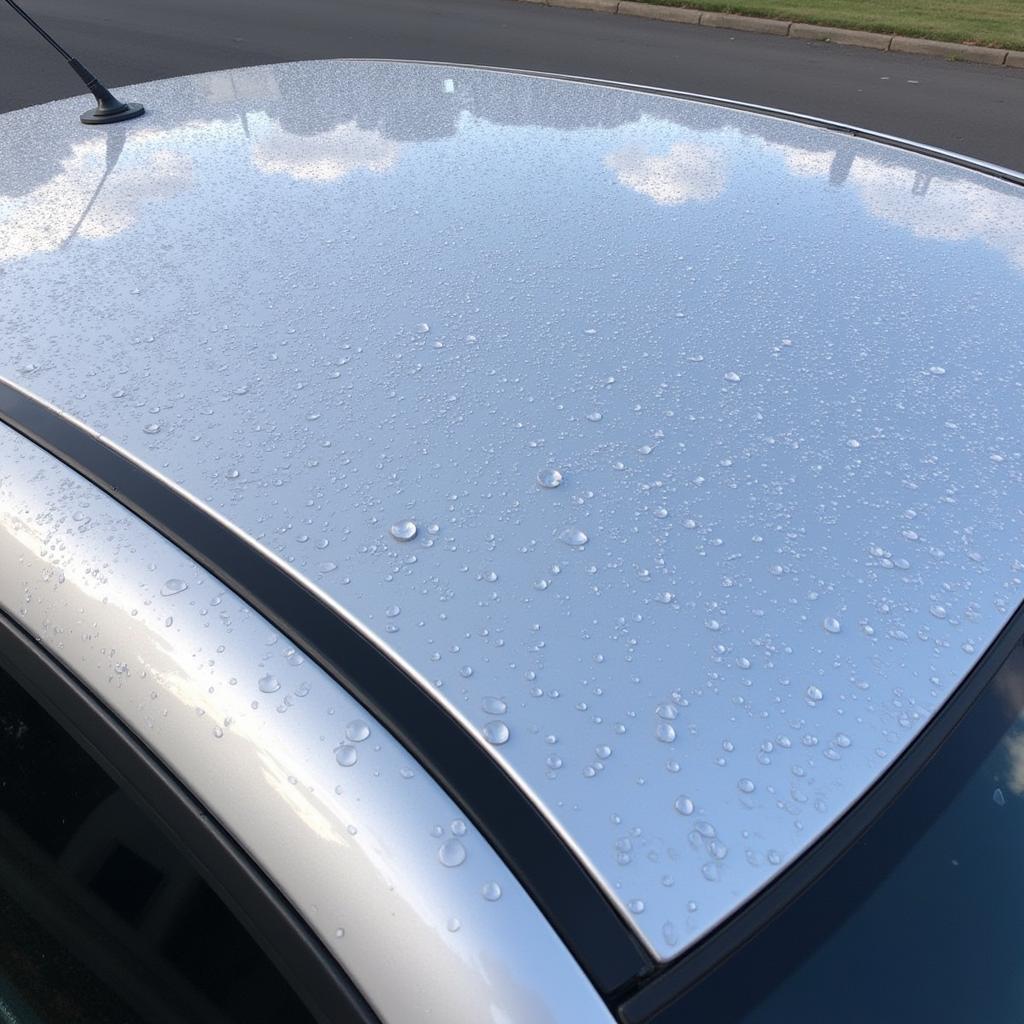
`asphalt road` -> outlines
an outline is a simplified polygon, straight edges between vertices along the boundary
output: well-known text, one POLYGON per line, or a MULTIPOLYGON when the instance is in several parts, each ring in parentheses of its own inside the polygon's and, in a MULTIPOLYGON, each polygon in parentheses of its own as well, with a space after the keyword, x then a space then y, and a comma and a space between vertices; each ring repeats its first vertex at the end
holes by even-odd
MULTIPOLYGON (((909 138, 1024 170, 1024 72, 809 42, 499 0, 146 0, 21 0, 65 46, 112 85, 230 67, 310 58, 355 56, 427 59, 552 71, 694 91, 812 114, 909 138)), ((76 77, 15 14, 0 3, 0 110, 12 109, 82 92, 76 77)))

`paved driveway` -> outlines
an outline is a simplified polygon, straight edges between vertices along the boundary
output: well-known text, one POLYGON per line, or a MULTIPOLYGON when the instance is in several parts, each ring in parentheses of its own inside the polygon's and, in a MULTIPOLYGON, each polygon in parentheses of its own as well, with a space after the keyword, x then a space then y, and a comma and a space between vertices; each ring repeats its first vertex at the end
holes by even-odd
MULTIPOLYGON (((547 70, 670 87, 751 101, 831 118, 914 139, 1024 170, 1024 72, 814 43, 497 0, 146 0, 23 0, 74 54, 114 84, 250 64, 332 56, 376 56, 441 60, 547 70)), ((0 8, 0 109, 10 109, 80 92, 76 78, 10 10, 0 8)))

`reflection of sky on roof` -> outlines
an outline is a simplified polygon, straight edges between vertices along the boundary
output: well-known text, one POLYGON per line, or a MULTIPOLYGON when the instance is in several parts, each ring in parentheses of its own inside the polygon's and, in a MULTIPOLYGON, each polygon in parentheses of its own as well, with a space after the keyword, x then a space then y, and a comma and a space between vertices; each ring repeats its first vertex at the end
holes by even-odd
MULTIPOLYGON (((537 795, 658 954, 670 957, 731 910, 825 829, 908 741, 974 660, 1022 596, 1018 489, 1024 452, 1019 421, 1022 191, 934 160, 804 126, 670 99, 462 69, 354 64, 277 67, 273 83, 188 80, 132 90, 152 111, 158 138, 132 131, 101 195, 132 197, 116 234, 82 230, 57 254, 53 238, 5 263, 0 369, 136 452, 292 563, 407 659, 470 729, 484 726, 483 698, 502 696, 511 739, 492 752, 537 795), (165 151, 188 159, 191 177, 145 198, 130 177, 165 151), (397 545, 386 527, 407 516, 422 524, 416 541, 397 545), (113 283, 101 297, 68 290, 91 272, 113 283), (550 493, 534 483, 541 467, 559 466, 566 482, 550 493), (570 527, 590 535, 581 548, 557 540, 570 527), (697 805, 692 818, 672 808, 682 793, 697 805), (160 122, 182 107, 184 125, 160 122)), ((89 154, 77 185, 55 201, 62 231, 105 166, 103 153, 89 154)), ((12 161, 18 188, 39 164, 12 161)), ((62 107, 32 115, 55 132, 62 107)), ((29 117, 13 117, 7 138, 28 132, 29 117)))

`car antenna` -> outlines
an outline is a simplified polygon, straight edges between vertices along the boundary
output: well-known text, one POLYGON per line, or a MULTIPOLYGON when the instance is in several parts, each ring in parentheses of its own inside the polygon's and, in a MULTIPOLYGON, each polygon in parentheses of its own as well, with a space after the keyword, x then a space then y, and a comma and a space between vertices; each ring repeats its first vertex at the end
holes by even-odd
POLYGON ((56 49, 85 84, 97 101, 96 107, 79 115, 82 123, 89 125, 99 125, 122 121, 137 117, 143 114, 145 109, 141 104, 132 102, 127 103, 118 99, 79 61, 68 52, 13 0, 6 0, 9 6, 18 14, 52 46, 56 49))

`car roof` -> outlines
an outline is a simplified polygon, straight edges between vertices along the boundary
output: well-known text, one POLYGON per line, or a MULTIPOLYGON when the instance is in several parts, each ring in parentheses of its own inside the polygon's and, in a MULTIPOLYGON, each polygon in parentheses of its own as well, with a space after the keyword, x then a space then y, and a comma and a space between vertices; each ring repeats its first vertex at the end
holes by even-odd
POLYGON ((470 68, 332 60, 193 76, 130 89, 150 112, 139 122, 97 133, 77 123, 70 100, 4 116, 7 179, 0 202, 0 259, 5 283, 0 374, 84 422, 244 532, 385 649, 499 761, 565 838, 656 958, 674 958, 791 863, 874 783, 962 679, 1020 602, 1020 313, 1024 296, 1024 195, 1015 184, 935 157, 766 114, 620 88, 470 68))

